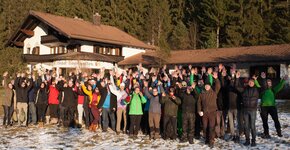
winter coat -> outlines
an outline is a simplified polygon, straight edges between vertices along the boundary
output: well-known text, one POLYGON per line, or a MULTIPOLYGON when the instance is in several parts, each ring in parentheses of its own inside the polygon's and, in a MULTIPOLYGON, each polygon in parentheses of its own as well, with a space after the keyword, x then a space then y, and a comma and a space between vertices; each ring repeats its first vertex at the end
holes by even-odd
POLYGON ((2 105, 9 106, 9 107, 12 106, 13 102, 14 103, 15 96, 16 98, 15 92, 14 90, 9 88, 8 86, 7 77, 4 77, 4 82, 3 87, 4 85, 4 91, 6 91, 2 93, 4 94, 3 97, 2 105))
POLYGON ((180 94, 180 96, 182 103, 181 105, 182 109, 182 113, 195 113, 196 111, 196 106, 198 98, 198 94, 195 88, 191 93, 188 94, 186 91, 182 91, 180 94))
POLYGON ((35 98, 35 104, 38 105, 47 105, 48 103, 48 92, 46 88, 41 88, 37 90, 35 98))
POLYGON ((228 82, 230 82, 228 88, 228 97, 229 101, 227 102, 229 102, 228 106, 229 110, 240 109, 241 107, 242 94, 243 93, 239 92, 238 88, 241 87, 241 83, 239 79, 233 79, 228 82))
POLYGON ((97 106, 99 103, 101 97, 99 93, 97 93, 87 90, 86 86, 82 85, 82 89, 85 94, 88 95, 89 99, 89 107, 96 107, 97 109, 97 106))
POLYGON ((147 100, 146 99, 144 96, 140 96, 140 95, 135 93, 134 91, 132 95, 131 94, 131 98, 130 102, 126 102, 127 104, 131 104, 129 106, 129 115, 143 115, 142 104, 145 104, 147 100))
POLYGON ((160 99, 159 95, 155 96, 150 93, 149 92, 148 88, 147 86, 144 90, 144 93, 145 95, 148 99, 149 101, 150 99, 149 112, 154 113, 162 114, 161 113, 161 108, 160 99))
POLYGON ((63 87, 63 81, 60 81, 57 86, 58 86, 58 88, 61 92, 62 93, 62 97, 61 102, 62 106, 77 106, 77 97, 76 88, 74 87, 63 87))
POLYGON ((59 104, 59 100, 58 99, 59 95, 59 91, 55 86, 54 88, 51 84, 49 87, 49 91, 48 102, 50 104, 59 104))
MULTIPOLYGON (((100 92, 101 97, 97 107, 99 108, 97 109, 101 109, 103 106, 105 102, 106 98, 108 94, 108 92, 107 87, 102 87, 98 81, 97 86, 100 92)), ((115 95, 111 92, 110 91, 111 96, 110 94, 110 110, 113 111, 114 109, 117 110, 117 96, 115 95)))
POLYGON ((219 92, 220 86, 220 82, 217 78, 215 81, 215 87, 214 89, 215 90, 211 89, 207 91, 206 90, 202 92, 199 96, 198 103, 198 108, 197 106, 198 112, 203 111, 204 113, 208 113, 213 112, 218 110, 217 105, 217 93, 219 92))
POLYGON ((30 83, 30 85, 25 87, 20 87, 22 86, 18 84, 21 84, 20 77, 17 77, 15 81, 15 85, 16 95, 17 102, 28 103, 28 93, 32 86, 32 80, 30 80, 31 85, 30 83))
POLYGON ((276 98, 275 98, 278 92, 282 90, 285 84, 285 80, 282 79, 279 84, 274 87, 267 87, 266 79, 265 78, 262 82, 262 86, 261 99, 261 106, 276 106, 276 98))
POLYGON ((179 97, 175 97, 177 98, 174 100, 170 97, 168 95, 164 97, 165 96, 163 96, 160 101, 162 105, 163 103, 164 107, 164 115, 169 116, 177 116, 178 108, 178 107, 181 103, 181 101, 179 97))

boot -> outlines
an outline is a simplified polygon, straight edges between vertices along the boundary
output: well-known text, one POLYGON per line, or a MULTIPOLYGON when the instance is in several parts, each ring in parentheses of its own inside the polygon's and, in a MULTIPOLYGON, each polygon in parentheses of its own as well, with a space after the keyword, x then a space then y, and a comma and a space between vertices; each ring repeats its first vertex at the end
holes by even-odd
POLYGON ((45 116, 46 120, 46 124, 49 124, 50 122, 50 116, 45 116))
POLYGON ((194 142, 193 138, 189 138, 188 142, 189 140, 189 144, 194 144, 194 142))
POLYGON ((279 129, 277 130, 277 134, 279 137, 283 137, 283 135, 281 133, 281 129, 279 129))
POLYGON ((256 142, 253 140, 252 139, 251 147, 255 147, 256 146, 256 142))
POLYGON ((150 139, 154 139, 155 132, 154 131, 154 127, 150 127, 150 136, 149 134, 150 138, 150 139))
POLYGON ((93 131, 93 124, 91 124, 89 128, 89 131, 93 131))
POLYGON ((249 146, 250 144, 250 140, 245 140, 247 141, 243 144, 246 146, 249 146))
POLYGON ((96 132, 97 127, 98 126, 93 124, 92 127, 92 131, 95 132, 96 132))
POLYGON ((154 137, 155 140, 160 138, 160 129, 159 128, 155 128, 155 132, 154 137))
POLYGON ((39 122, 38 125, 38 127, 44 127, 44 123, 43 122, 39 122))

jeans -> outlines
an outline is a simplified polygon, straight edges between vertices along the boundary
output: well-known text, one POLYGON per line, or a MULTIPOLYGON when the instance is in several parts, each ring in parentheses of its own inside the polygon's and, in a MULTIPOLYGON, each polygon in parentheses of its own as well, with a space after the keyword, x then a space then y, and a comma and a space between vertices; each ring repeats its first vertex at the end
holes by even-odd
POLYGON ((246 141, 250 141, 250 132, 251 130, 252 138, 252 142, 255 142, 256 140, 256 128, 255 124, 256 120, 256 110, 244 110, 244 114, 243 117, 244 115, 245 127, 245 131, 246 141))
POLYGON ((29 116, 31 117, 28 117, 32 119, 28 122, 30 122, 34 124, 38 121, 37 120, 36 107, 34 102, 29 102, 29 116))
POLYGON ((3 107, 4 112, 3 125, 10 125, 11 124, 11 120, 13 111, 14 110, 13 105, 11 106, 2 105, 3 107))
POLYGON ((237 109, 232 109, 228 110, 228 115, 230 130, 230 134, 233 136, 235 136, 235 132, 237 136, 239 133, 237 130, 234 130, 238 128, 234 128, 237 126, 237 120, 236 122, 237 118, 237 109))
POLYGON ((274 106, 263 106, 265 107, 261 107, 261 113, 260 113, 263 124, 264 132, 265 135, 269 135, 268 118, 269 113, 272 118, 274 122, 276 130, 278 134, 281 134, 281 126, 279 121, 278 118, 277 108, 274 106))
MULTIPOLYGON (((36 106, 37 110, 37 114, 38 122, 45 122, 45 120, 47 105, 45 104, 37 104, 36 106)), ((49 121, 48 119, 47 121, 49 121)))
POLYGON ((115 132, 116 124, 115 117, 115 113, 108 108, 103 108, 102 111, 102 120, 103 130, 107 130, 107 129, 109 126, 109 119, 110 117, 111 125, 112 130, 114 130, 115 132))

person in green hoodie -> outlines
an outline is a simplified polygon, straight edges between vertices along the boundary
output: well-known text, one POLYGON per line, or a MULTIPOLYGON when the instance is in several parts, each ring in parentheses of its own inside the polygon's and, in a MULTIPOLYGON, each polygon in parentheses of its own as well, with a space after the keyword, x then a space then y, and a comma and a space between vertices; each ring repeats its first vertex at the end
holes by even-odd
POLYGON ((138 134, 138 132, 140 128, 140 123, 142 118, 143 112, 142 108, 142 104, 145 104, 147 100, 146 99, 143 95, 141 91, 140 92, 140 87, 138 86, 139 87, 135 87, 134 92, 132 93, 130 102, 126 103, 129 104, 129 111, 130 121, 129 136, 136 139, 138 134))
POLYGON ((260 113, 263 124, 264 132, 262 138, 270 138, 269 132, 268 121, 268 115, 270 114, 275 124, 276 132, 277 130, 277 135, 280 137, 282 137, 281 128, 280 122, 279 122, 276 104, 276 98, 275 98, 277 94, 278 93, 282 90, 284 86, 288 76, 287 75, 282 79, 281 80, 278 85, 274 86, 273 87, 272 82, 270 79, 266 79, 266 73, 262 72, 261 75, 262 80, 261 89, 261 105, 260 103, 261 109, 260 113))

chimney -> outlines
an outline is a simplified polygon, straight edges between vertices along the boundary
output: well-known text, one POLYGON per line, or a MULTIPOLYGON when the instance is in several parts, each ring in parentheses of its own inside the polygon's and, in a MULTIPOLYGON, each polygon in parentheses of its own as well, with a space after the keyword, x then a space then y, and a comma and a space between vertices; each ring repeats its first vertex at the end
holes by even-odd
POLYGON ((95 13, 93 16, 93 24, 96 25, 101 25, 101 15, 99 13, 95 13))

